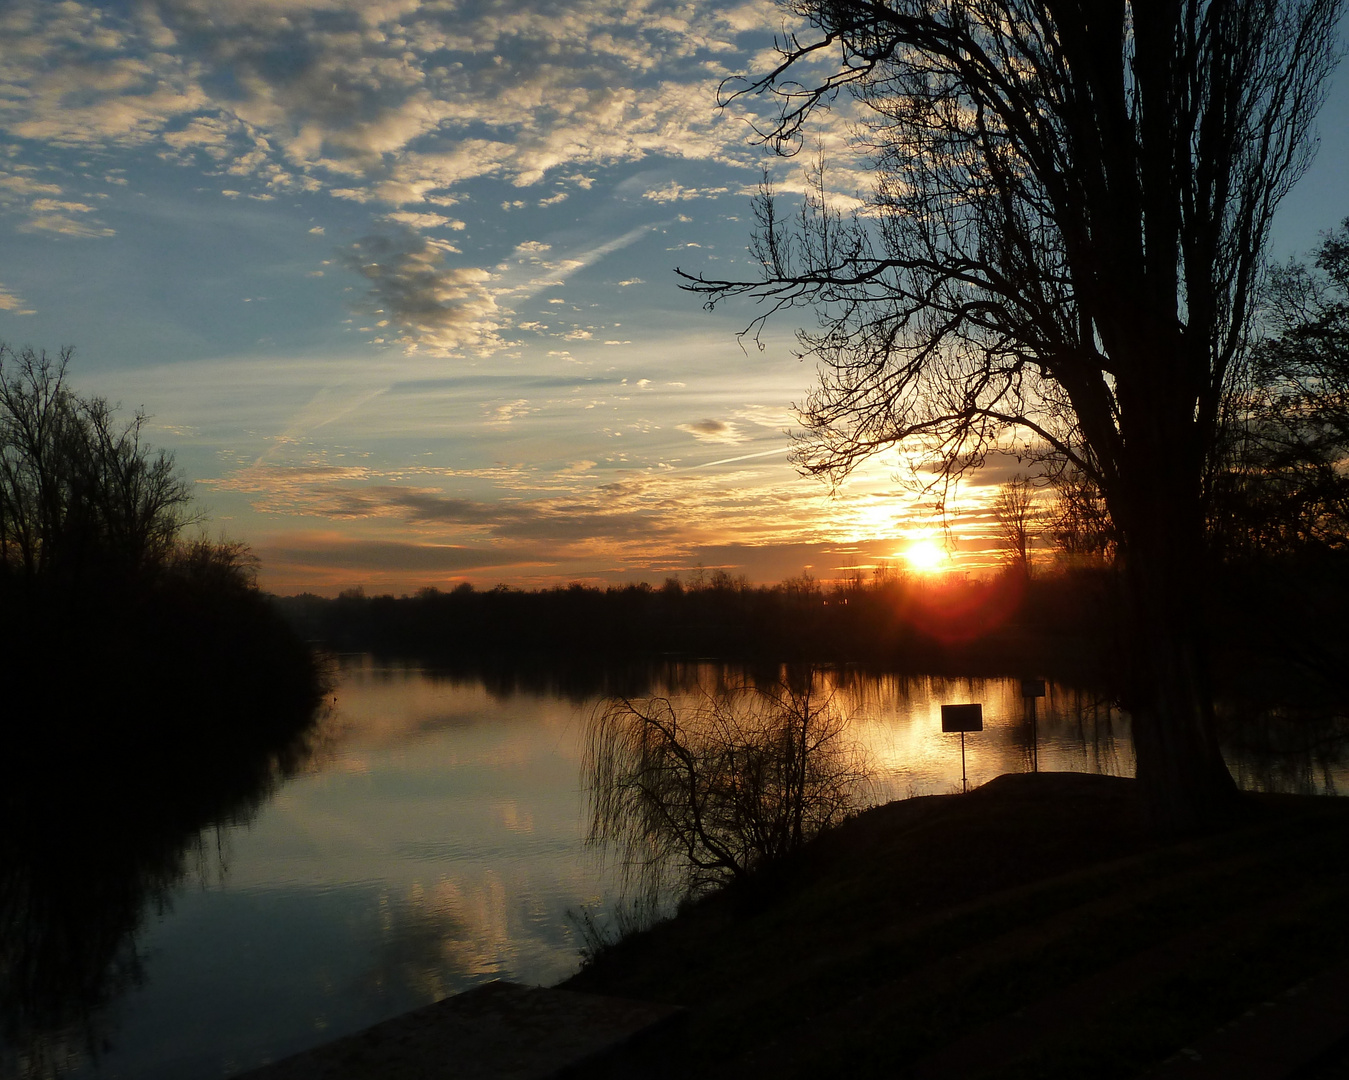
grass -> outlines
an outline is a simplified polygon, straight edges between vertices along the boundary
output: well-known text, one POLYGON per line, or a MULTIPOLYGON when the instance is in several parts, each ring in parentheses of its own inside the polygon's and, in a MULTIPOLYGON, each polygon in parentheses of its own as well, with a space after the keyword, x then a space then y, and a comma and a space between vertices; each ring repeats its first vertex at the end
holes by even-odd
POLYGON ((820 837, 791 862, 688 907, 678 918, 608 947, 567 984, 571 988, 677 1003, 689 1008, 693 1068, 711 1075, 914 1075, 1028 1077, 1130 1076, 1349 954, 1349 801, 1251 795, 1244 823, 1223 833, 1176 842, 1151 837, 1140 827, 1131 780, 1064 774, 1002 777, 968 795, 926 797, 875 808, 820 837))

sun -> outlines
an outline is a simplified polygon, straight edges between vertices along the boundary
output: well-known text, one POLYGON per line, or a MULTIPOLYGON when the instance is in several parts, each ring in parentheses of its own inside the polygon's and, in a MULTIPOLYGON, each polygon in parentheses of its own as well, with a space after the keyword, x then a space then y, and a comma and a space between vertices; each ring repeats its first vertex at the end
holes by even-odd
POLYGON ((915 541, 903 552, 903 556, 913 570, 923 573, 940 573, 948 567, 950 560, 948 553, 942 545, 931 539, 921 539, 915 541))

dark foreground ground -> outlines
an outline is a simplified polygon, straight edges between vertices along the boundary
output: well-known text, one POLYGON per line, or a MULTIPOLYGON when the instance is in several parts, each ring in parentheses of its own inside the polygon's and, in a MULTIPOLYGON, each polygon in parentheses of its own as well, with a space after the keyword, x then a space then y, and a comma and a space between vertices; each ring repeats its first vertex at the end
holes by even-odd
POLYGON ((1157 1071, 1159 1076, 1349 1076, 1349 815, 1349 800, 1251 795, 1248 820, 1222 833, 1176 843, 1148 835, 1141 827, 1131 781, 1073 774, 1004 776, 967 795, 918 798, 873 809, 814 842, 796 864, 750 887, 730 890, 689 907, 678 918, 606 949, 563 987, 685 1006, 689 1012, 689 1075, 739 1076, 1130 1077, 1157 1071))

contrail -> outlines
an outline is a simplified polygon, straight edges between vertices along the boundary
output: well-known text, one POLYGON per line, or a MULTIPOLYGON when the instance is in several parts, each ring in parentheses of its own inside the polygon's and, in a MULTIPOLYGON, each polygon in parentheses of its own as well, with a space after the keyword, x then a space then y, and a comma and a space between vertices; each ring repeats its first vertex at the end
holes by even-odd
POLYGON ((771 450, 763 451, 709 462, 687 467, 683 471, 704 468, 785 453, 784 447, 771 450))

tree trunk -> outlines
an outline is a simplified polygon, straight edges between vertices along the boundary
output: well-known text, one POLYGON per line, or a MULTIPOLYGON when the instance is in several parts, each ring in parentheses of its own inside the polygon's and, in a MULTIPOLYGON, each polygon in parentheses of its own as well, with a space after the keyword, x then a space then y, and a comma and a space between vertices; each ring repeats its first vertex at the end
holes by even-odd
POLYGON ((1189 831, 1219 826, 1232 819, 1238 804, 1237 788, 1218 748, 1207 654, 1205 624, 1206 577, 1203 555, 1202 516, 1194 503, 1184 509, 1154 488, 1151 502, 1132 531, 1124 565, 1128 670, 1124 702, 1131 714, 1138 778, 1149 823, 1164 831, 1189 831))

